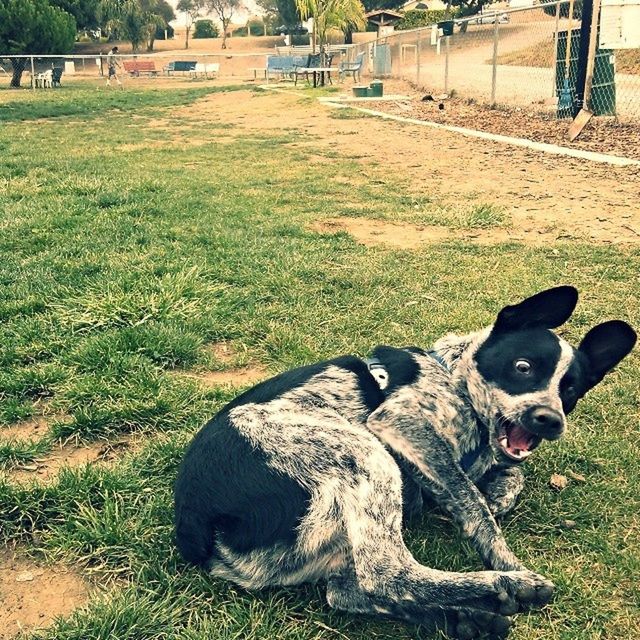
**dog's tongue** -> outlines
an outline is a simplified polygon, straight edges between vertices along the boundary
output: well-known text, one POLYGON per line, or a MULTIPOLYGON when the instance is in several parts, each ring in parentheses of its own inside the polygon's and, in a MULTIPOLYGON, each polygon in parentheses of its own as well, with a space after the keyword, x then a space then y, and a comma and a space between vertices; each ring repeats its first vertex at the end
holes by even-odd
POLYGON ((508 443, 510 448, 521 450, 528 450, 530 443, 532 434, 518 424, 514 424, 512 428, 509 430, 508 437, 508 443))

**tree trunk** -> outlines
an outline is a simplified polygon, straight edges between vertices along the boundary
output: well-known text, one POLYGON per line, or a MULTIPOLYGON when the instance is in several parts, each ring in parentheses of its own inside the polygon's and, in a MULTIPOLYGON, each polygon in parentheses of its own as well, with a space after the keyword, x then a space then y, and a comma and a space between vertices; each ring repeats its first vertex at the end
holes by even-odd
POLYGON ((353 44, 353 31, 350 27, 344 33, 344 43, 347 44, 353 44))
POLYGON ((228 20, 225 24, 225 21, 222 22, 223 32, 223 37, 222 42, 221 49, 225 49, 227 48, 226 44, 227 34, 227 29, 229 22, 228 20))
POLYGON ((185 49, 188 49, 189 47, 189 35, 190 27, 187 27, 186 30, 185 49))
POLYGON ((11 87, 16 88, 20 88, 21 84, 21 77, 27 64, 28 60, 27 58, 10 58, 12 66, 12 78, 10 84, 11 87))

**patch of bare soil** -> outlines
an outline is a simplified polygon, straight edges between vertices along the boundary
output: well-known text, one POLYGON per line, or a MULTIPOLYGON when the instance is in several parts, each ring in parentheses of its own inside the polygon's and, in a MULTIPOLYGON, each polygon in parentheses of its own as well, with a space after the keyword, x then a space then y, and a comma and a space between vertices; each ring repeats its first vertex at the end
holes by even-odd
POLYGON ((41 565, 29 559, 17 557, 12 550, 0 551, 0 640, 10 640, 22 632, 44 628, 52 623, 55 617, 69 615, 73 610, 87 603, 89 596, 89 588, 81 577, 68 568, 59 565, 49 566, 41 565))
POLYGON ((197 373, 187 373, 181 374, 189 377, 194 378, 206 385, 217 387, 221 386, 238 387, 245 387, 252 384, 255 384, 267 378, 269 374, 263 367, 257 366, 246 366, 227 370, 197 373))
POLYGON ((33 481, 48 482, 53 481, 63 467, 77 467, 89 464, 109 464, 115 462, 121 455, 123 451, 128 450, 135 446, 134 436, 125 436, 113 442, 101 442, 77 447, 70 444, 62 445, 55 448, 50 452, 29 462, 17 466, 5 472, 11 481, 23 484, 33 481))
MULTIPOLYGON (((381 175, 387 176, 384 188, 395 189, 401 181, 411 194, 427 196, 436 202, 477 204, 494 203, 500 206, 511 218, 510 233, 534 236, 548 232, 567 240, 574 238, 605 244, 640 245, 640 209, 637 205, 640 188, 640 169, 636 167, 615 167, 467 137, 459 134, 421 126, 368 117, 340 119, 332 108, 302 100, 298 92, 240 92, 212 94, 176 111, 175 115, 200 122, 204 119, 213 123, 235 123, 235 134, 248 136, 281 135, 283 131, 296 132, 298 140, 290 145, 321 151, 315 156, 310 152, 310 162, 323 155, 336 155, 359 162, 361 175, 378 181, 381 175)), ((407 83, 385 81, 385 92, 418 96, 407 83)), ((352 83, 348 80, 343 86, 349 93, 352 83)), ((327 194, 332 189, 327 181, 327 194)))
POLYGON ((10 426, 0 428, 0 439, 8 441, 17 441, 38 440, 46 434, 49 428, 47 420, 44 417, 40 416, 28 420, 22 421, 10 426))
POLYGON ((373 103, 372 109, 402 116, 449 125, 470 128, 487 132, 588 151, 611 154, 640 160, 640 125, 618 122, 612 118, 596 117, 591 120, 577 139, 571 143, 567 138, 567 131, 571 120, 558 120, 553 113, 527 108, 507 106, 497 106, 493 108, 458 98, 444 100, 424 101, 415 97, 412 101, 401 105, 393 102, 383 102, 373 103), (445 107, 440 110, 440 103, 445 107))
POLYGON ((417 225, 405 223, 397 223, 359 218, 333 218, 319 221, 310 225, 309 229, 322 233, 336 233, 342 231, 349 233, 358 242, 366 246, 382 245, 400 249, 417 249, 428 244, 454 240, 463 240, 474 243, 486 245, 508 242, 519 242, 542 245, 558 239, 570 239, 566 235, 550 229, 520 229, 516 230, 503 228, 485 229, 453 229, 430 225, 417 225))

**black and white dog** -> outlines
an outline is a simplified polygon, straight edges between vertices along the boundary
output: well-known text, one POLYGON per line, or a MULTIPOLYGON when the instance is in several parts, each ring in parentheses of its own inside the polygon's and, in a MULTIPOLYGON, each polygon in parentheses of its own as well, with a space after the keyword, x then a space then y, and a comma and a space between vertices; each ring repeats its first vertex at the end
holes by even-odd
POLYGON ((175 494, 177 544, 185 559, 249 589, 326 580, 328 604, 342 611, 391 616, 467 639, 486 632, 504 637, 514 613, 545 604, 552 596, 553 584, 525 568, 509 549, 495 518, 511 510, 524 484, 520 465, 543 440, 557 440, 565 431, 566 417, 578 400, 631 351, 637 336, 625 321, 608 321, 591 329, 576 350, 552 331, 570 318, 578 299, 574 287, 562 286, 542 292, 501 310, 493 326, 469 335, 444 337, 428 352, 415 348, 376 347, 370 360, 347 356, 285 372, 248 390, 222 409, 195 437, 180 468, 175 494), (403 508, 405 517, 420 510, 424 493, 437 502, 464 531, 489 570, 465 573, 443 572, 418 564, 406 547, 402 538, 403 508))

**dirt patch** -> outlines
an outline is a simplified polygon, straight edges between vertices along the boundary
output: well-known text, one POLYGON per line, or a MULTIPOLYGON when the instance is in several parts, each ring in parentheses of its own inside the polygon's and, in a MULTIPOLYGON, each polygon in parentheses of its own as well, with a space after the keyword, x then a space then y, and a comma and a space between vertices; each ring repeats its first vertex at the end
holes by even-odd
POLYGON ((12 549, 0 552, 0 640, 9 640, 17 636, 20 632, 36 630, 50 625, 55 617, 69 615, 73 610, 87 603, 89 596, 89 588, 81 577, 69 569, 59 565, 49 566, 40 565, 32 560, 17 557, 12 549))
POLYGON ((43 417, 37 417, 32 419, 26 420, 7 427, 0 428, 0 440, 7 441, 18 441, 39 440, 49 431, 49 422, 43 417))
POLYGON ((218 361, 225 364, 228 364, 236 361, 238 356, 237 351, 230 342, 226 341, 212 343, 204 349, 218 361))
POLYGON ((637 143, 640 138, 640 125, 629 123, 622 123, 610 118, 593 118, 576 141, 570 143, 567 138, 567 131, 570 121, 557 119, 554 114, 547 111, 536 111, 535 107, 527 108, 504 106, 492 108, 457 98, 444 100, 424 101, 415 96, 412 101, 402 104, 390 102, 367 103, 368 107, 379 111, 416 119, 475 129, 497 134, 515 137, 587 151, 611 154, 640 160, 640 148, 637 143))
POLYGON ((221 371, 217 371, 198 373, 185 373, 181 375, 196 379, 206 385, 217 387, 245 387, 259 382, 269 377, 269 373, 262 367, 258 366, 245 366, 221 371))
POLYGON ((122 452, 133 448, 136 442, 131 435, 112 442, 101 442, 78 447, 68 444, 56 447, 50 452, 33 460, 32 462, 21 464, 5 472, 9 479, 20 484, 28 483, 32 481, 46 482, 53 481, 63 467, 77 467, 89 464, 107 464, 115 462, 122 454, 122 452))
POLYGON ((543 245, 551 241, 576 239, 567 234, 551 229, 506 229, 502 228, 492 229, 452 229, 437 226, 396 223, 358 218, 333 218, 310 224, 309 229, 322 233, 336 233, 342 231, 349 233, 358 242, 366 246, 382 245, 400 249, 417 249, 428 244, 454 240, 461 240, 484 245, 489 245, 507 242, 523 242, 527 244, 543 245))

